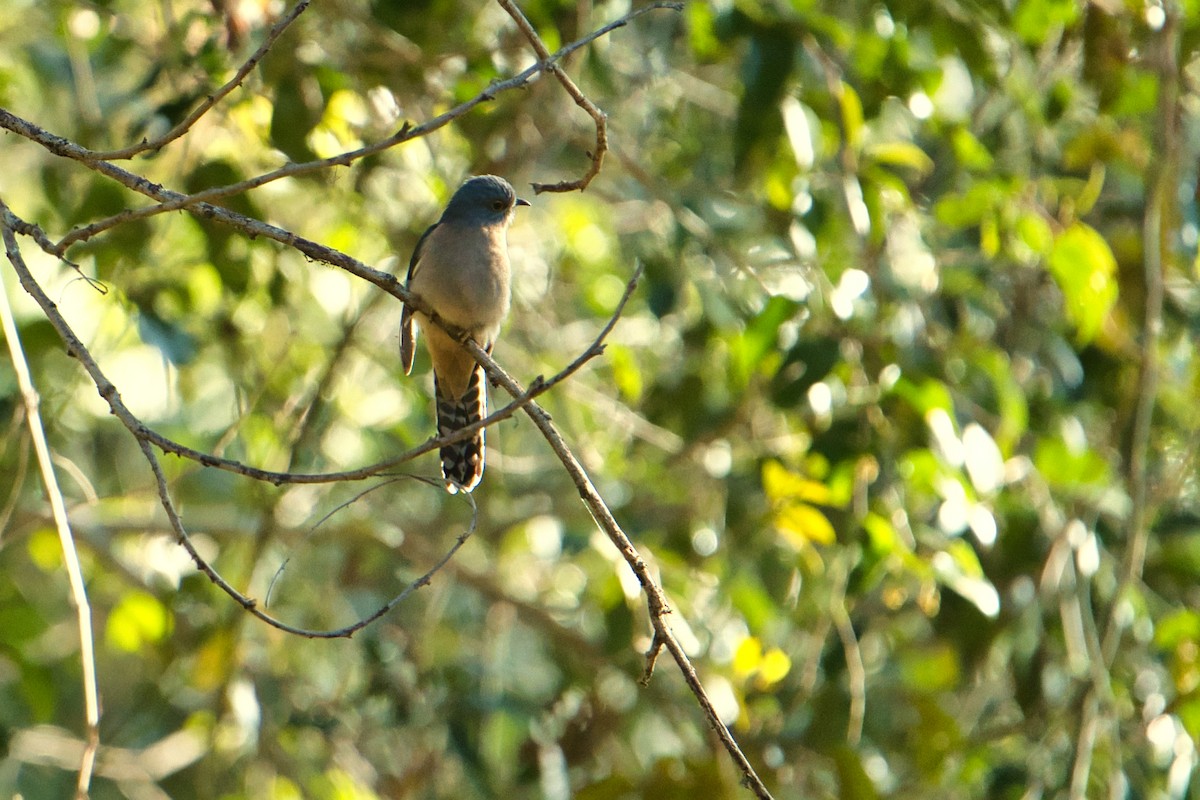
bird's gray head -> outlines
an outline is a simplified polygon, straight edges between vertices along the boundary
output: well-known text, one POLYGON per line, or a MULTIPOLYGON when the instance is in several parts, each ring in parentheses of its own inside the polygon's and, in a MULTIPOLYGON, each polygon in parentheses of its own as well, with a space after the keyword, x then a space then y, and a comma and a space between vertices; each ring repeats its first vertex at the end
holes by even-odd
POLYGON ((464 182, 452 197, 443 214, 442 220, 447 222, 462 221, 471 221, 483 224, 502 222, 507 221, 516 206, 529 206, 528 202, 517 197, 512 186, 502 178, 490 175, 471 177, 464 182))

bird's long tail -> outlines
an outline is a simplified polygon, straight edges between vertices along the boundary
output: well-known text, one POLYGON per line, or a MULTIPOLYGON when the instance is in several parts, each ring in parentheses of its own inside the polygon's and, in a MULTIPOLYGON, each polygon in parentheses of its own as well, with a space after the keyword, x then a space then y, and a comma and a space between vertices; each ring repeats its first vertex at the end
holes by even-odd
MULTIPOLYGON (((465 392, 458 398, 448 396, 439 384, 435 373, 436 408, 439 436, 447 436, 470 424, 478 421, 486 416, 486 393, 482 367, 476 366, 472 373, 465 392)), ((460 490, 471 492, 480 482, 484 470, 485 432, 481 429, 471 437, 440 448, 442 471, 447 490, 452 494, 460 490)))

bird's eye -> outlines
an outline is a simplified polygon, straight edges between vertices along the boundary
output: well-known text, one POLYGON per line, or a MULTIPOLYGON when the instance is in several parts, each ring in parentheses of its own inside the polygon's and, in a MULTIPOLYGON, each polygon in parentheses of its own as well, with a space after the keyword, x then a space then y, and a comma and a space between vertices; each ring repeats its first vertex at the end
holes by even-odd
POLYGON ((501 200, 497 199, 492 202, 492 206, 493 210, 498 211, 502 211, 505 207, 505 203, 501 200))

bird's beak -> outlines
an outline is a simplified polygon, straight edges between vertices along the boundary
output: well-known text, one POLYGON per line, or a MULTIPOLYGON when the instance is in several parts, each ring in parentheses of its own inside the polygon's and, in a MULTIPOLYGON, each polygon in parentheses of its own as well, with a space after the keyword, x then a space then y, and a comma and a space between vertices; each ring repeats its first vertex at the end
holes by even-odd
POLYGON ((526 200, 521 198, 517 198, 514 203, 514 207, 519 206, 531 206, 530 202, 526 200))

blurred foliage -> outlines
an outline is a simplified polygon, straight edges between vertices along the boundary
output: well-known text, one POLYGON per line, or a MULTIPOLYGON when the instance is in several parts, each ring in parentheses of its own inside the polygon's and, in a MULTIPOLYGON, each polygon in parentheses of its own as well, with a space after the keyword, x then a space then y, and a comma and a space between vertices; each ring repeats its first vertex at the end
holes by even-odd
MULTIPOLYGON (((777 798, 1193 797, 1200 719, 1200 490, 1194 477, 1198 436, 1197 77, 1200 13, 1194 2, 697 0, 615 31, 568 60, 568 70, 609 117, 613 152, 586 194, 539 196, 513 227, 514 312, 495 355, 526 383, 571 361, 605 323, 636 261, 647 273, 602 359, 543 400, 673 599, 673 624, 745 751, 777 798), (1140 520, 1150 530, 1143 577, 1122 583, 1140 520), (1165 284, 1161 331, 1147 330, 1148 273, 1165 284), (1158 381, 1140 371, 1144 342, 1151 341, 1158 381), (1137 433, 1142 400, 1155 402, 1147 434, 1137 433)), ((430 585, 351 641, 298 640, 256 623, 196 571, 168 531, 143 457, 6 269, 79 540, 98 635, 103 745, 93 797, 260 798, 435 797, 748 797, 669 662, 638 687, 649 632, 642 595, 539 436, 523 419, 493 428, 475 538, 430 585)), ((399 305, 349 276, 179 211, 119 227, 69 252, 110 290, 102 296, 25 242, 26 259, 136 413, 175 440, 271 469, 332 470, 383 460, 433 433, 427 359, 405 380, 396 353, 399 305)), ((339 153, 431 117, 531 63, 530 51, 503 11, 489 2, 315 2, 244 83, 181 140, 127 166, 186 192, 237 181, 286 163, 339 153)), ((371 612, 434 563, 471 520, 469 506, 415 480, 278 488, 166 458, 175 497, 203 553, 237 586, 295 625, 340 627, 371 612)), ((90 148, 115 148, 165 131, 234 71, 266 32, 278 2, 5 0, 0 18, 0 105, 90 148)), ((464 174, 496 172, 523 186, 582 174, 594 139, 588 120, 551 79, 489 101, 437 133, 344 168, 274 183, 224 203, 395 272, 464 174)), ((82 711, 74 614, 9 364, 0 362, 0 759, 0 796, 67 797, 82 711)), ((9 134, 0 145, 0 198, 55 236, 144 200, 9 134)), ((552 48, 621 14, 626 3, 526 0, 522 5, 552 48)), ((410 468, 433 474, 433 455, 410 468)))

